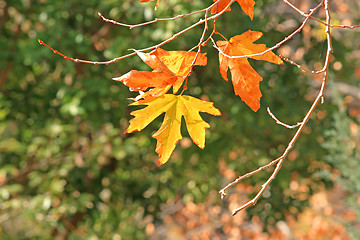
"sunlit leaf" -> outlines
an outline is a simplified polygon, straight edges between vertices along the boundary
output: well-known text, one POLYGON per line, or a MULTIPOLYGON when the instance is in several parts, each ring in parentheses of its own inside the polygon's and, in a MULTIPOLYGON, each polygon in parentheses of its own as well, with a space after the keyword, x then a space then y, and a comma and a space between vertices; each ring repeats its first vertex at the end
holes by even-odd
MULTIPOLYGON (((227 72, 229 68, 230 70, 235 93, 235 94, 240 96, 243 101, 254 111, 257 111, 260 107, 260 98, 262 95, 259 86, 259 82, 262 81, 262 77, 253 69, 247 59, 248 58, 236 58, 232 59, 225 56, 221 53, 219 53, 219 60, 220 72, 223 78, 227 81, 227 72)), ((233 37, 228 41, 218 41, 217 44, 221 51, 229 56, 240 56, 260 53, 268 49, 264 44, 254 44, 253 42, 259 39, 263 34, 260 32, 250 30, 242 34, 233 37)), ((279 57, 270 51, 264 54, 252 57, 251 58, 258 60, 262 60, 278 64, 284 64, 280 57, 279 57)))
MULTIPOLYGON (((253 19, 253 14, 255 2, 254 0, 236 0, 240 5, 243 11, 252 19, 253 19)), ((229 4, 231 0, 221 0, 211 9, 211 13, 214 14, 215 14, 224 10, 229 4)), ((231 10, 230 6, 226 11, 231 11, 231 10)), ((213 2, 216 2, 218 0, 213 0, 213 2)))
POLYGON ((167 162, 177 143, 182 137, 180 130, 182 117, 184 117, 189 134, 195 144, 201 148, 205 148, 205 129, 211 126, 203 120, 198 112, 205 112, 217 116, 221 115, 220 111, 213 106, 213 103, 200 100, 190 96, 167 94, 157 97, 150 97, 133 103, 130 105, 148 105, 144 108, 131 113, 134 117, 131 121, 126 133, 130 133, 134 131, 140 131, 143 129, 156 118, 163 113, 165 113, 163 122, 160 128, 153 136, 157 141, 156 151, 159 155, 158 165, 161 165, 167 162))
POLYGON ((158 48, 151 53, 144 53, 137 51, 136 52, 141 59, 154 70, 153 72, 133 70, 119 77, 113 79, 117 81, 121 81, 133 91, 144 91, 148 88, 154 87, 158 89, 155 91, 150 91, 143 96, 158 96, 159 93, 165 93, 170 89, 168 86, 173 86, 173 92, 176 93, 182 85, 186 77, 189 73, 193 65, 201 65, 203 66, 207 64, 206 54, 201 53, 197 55, 197 53, 193 51, 168 51, 158 48), (197 58, 194 64, 193 64, 196 54, 197 58), (152 93, 158 93, 157 95, 152 95, 152 93))

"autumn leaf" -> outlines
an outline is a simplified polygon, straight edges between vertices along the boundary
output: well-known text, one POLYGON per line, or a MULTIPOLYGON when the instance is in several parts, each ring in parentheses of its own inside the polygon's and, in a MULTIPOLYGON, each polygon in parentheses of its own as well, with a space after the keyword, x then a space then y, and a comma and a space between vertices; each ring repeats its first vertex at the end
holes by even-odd
POLYGON ((175 76, 176 74, 169 69, 157 56, 151 53, 145 53, 134 50, 141 59, 155 71, 158 72, 162 72, 175 76))
MULTIPOLYGON (((155 9, 157 9, 159 4, 159 0, 157 0, 156 4, 155 9)), ((153 0, 140 0, 140 2, 148 2, 153 0)))
MULTIPOLYGON (((240 5, 242 10, 251 18, 251 21, 253 18, 253 14, 255 2, 254 0, 236 0, 240 5)), ((229 4, 231 0, 220 0, 217 5, 216 5, 211 9, 211 13, 214 14, 218 13, 225 9, 229 4)), ((226 11, 231 11, 231 10, 230 6, 226 11)), ((213 0, 213 2, 216 2, 218 0, 213 0)))
MULTIPOLYGON (((227 57, 220 53, 219 54, 220 73, 227 82, 227 70, 230 69, 235 94, 240 96, 243 101, 254 111, 257 111, 260 107, 260 98, 262 95, 259 86, 259 82, 262 81, 262 77, 253 69, 246 58, 236 58, 232 59, 227 57)), ((222 52, 230 56, 239 56, 260 53, 268 49, 264 44, 254 44, 253 42, 259 39, 263 34, 260 32, 250 30, 242 34, 233 37, 228 41, 218 41, 217 45, 222 52)), ((283 61, 276 55, 270 51, 262 55, 250 57, 257 60, 262 60, 278 64, 283 64, 283 61)))
MULTIPOLYGON (((166 51, 158 47, 152 54, 160 59, 162 63, 163 63, 177 76, 181 76, 181 78, 178 78, 176 82, 173 87, 173 92, 176 93, 179 89, 184 81, 184 77, 189 73, 191 69, 191 65, 197 53, 193 51, 166 51)), ((207 59, 206 54, 200 53, 197 58, 194 65, 205 66, 207 63, 207 59)))
MULTIPOLYGON (((154 70, 153 72, 133 70, 122 76, 112 79, 122 82, 133 91, 144 91, 152 87, 155 88, 148 92, 146 96, 158 96, 165 93, 173 86, 173 92, 176 93, 183 83, 185 77, 190 72, 196 53, 193 51, 168 51, 158 48, 151 53, 144 53, 136 51, 136 52, 141 59, 154 70)), ((200 53, 195 61, 195 65, 206 65, 207 61, 206 54, 200 53)))
POLYGON ((180 130, 182 117, 184 117, 189 134, 194 143, 201 148, 205 148, 205 129, 211 126, 203 120, 198 112, 205 112, 217 116, 221 115, 220 111, 214 107, 212 102, 203 101, 190 96, 182 95, 165 94, 159 97, 150 97, 130 104, 131 106, 140 105, 148 105, 145 108, 131 112, 134 117, 131 121, 126 133, 130 133, 134 131, 140 131, 146 127, 150 123, 161 114, 165 112, 165 116, 161 126, 157 132, 152 136, 157 139, 156 151, 159 155, 158 165, 160 166, 168 161, 177 143, 182 137, 180 130))

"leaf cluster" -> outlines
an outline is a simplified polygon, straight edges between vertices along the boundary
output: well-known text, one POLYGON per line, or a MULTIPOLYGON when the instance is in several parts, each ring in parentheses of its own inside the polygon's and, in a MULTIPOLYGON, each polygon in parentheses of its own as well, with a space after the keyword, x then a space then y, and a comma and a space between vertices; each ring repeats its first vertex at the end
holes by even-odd
MULTIPOLYGON (((210 127, 203 121, 199 115, 195 117, 191 117, 191 108, 214 115, 220 115, 220 111, 216 109, 216 113, 202 107, 205 103, 203 101, 193 100, 184 105, 179 103, 184 101, 178 100, 174 101, 174 95, 166 95, 164 100, 162 96, 169 91, 172 86, 175 95, 183 84, 183 90, 179 95, 180 97, 187 88, 188 77, 193 72, 192 68, 196 65, 205 66, 207 63, 207 59, 204 53, 201 53, 201 45, 209 41, 214 33, 224 37, 215 29, 206 42, 201 42, 197 47, 199 51, 166 51, 160 48, 156 48, 152 53, 144 53, 134 50, 143 61, 153 69, 153 72, 133 70, 126 74, 120 77, 114 78, 114 80, 122 82, 132 91, 139 91, 140 95, 133 99, 138 102, 140 98, 145 100, 131 105, 146 104, 150 106, 142 110, 131 113, 136 117, 131 121, 127 132, 140 131, 158 116, 160 113, 165 112, 164 123, 153 137, 158 140, 156 151, 159 155, 158 166, 167 162, 178 141, 182 138, 180 131, 181 119, 184 115, 191 138, 200 148, 204 148, 205 144, 205 133, 201 129, 210 127), (202 131, 202 134, 194 134, 194 128, 200 128, 196 131, 202 131), (147 98, 151 98, 148 102, 147 98)), ((260 107, 260 98, 262 95, 260 91, 259 84, 262 79, 260 75, 252 68, 246 57, 240 58, 244 56, 258 54, 268 50, 264 44, 254 44, 253 42, 257 40, 262 36, 261 32, 249 30, 243 34, 232 37, 229 41, 225 38, 225 41, 217 41, 216 46, 219 50, 219 65, 221 76, 228 82, 227 72, 230 68, 235 95, 238 95, 253 111, 257 111, 260 107)), ((283 64, 282 60, 269 50, 265 53, 251 58, 258 60, 263 60, 277 64, 283 64)), ((211 14, 217 14, 222 12, 232 10, 227 6, 232 2, 226 0, 217 2, 211 9, 211 14)), ((252 19, 255 3, 253 0, 249 1, 238 0, 238 2, 245 13, 252 19)), ((158 7, 159 1, 157 1, 156 8, 158 7)))

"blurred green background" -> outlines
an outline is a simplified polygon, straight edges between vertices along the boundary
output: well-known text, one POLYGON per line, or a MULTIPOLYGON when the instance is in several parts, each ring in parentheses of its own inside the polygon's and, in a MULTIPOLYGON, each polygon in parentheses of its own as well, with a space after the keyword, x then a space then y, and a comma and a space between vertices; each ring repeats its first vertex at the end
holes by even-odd
MULTIPOLYGON (((161 117, 140 133, 123 134, 131 117, 128 97, 135 97, 123 84, 110 80, 133 69, 150 70, 141 60, 135 56, 107 66, 79 64, 64 59, 38 43, 38 38, 70 57, 100 61, 104 61, 126 54, 129 48, 141 49, 158 43, 202 18, 201 14, 174 21, 162 22, 131 30, 103 22, 97 15, 98 11, 108 17, 124 23, 139 23, 159 17, 169 17, 205 8, 212 1, 190 0, 162 0, 158 10, 154 12, 154 2, 143 4, 133 0, 69 0, 65 1, 45 0, 0 0, 0 239, 147 239, 145 228, 148 223, 161 224, 161 205, 174 201, 202 203, 212 191, 217 191, 239 174, 243 174, 260 166, 281 155, 294 132, 275 124, 265 110, 268 105, 278 118, 287 123, 295 123, 302 120, 311 103, 321 82, 311 75, 303 74, 295 67, 287 63, 283 66, 258 61, 248 60, 264 79, 261 83, 261 108, 256 114, 233 94, 232 86, 221 78, 218 69, 217 53, 210 43, 203 50, 207 52, 208 66, 197 67, 189 80, 189 94, 195 97, 207 97, 223 113, 222 117, 202 116, 212 126, 207 132, 206 146, 203 151, 193 144, 189 146, 187 138, 179 144, 168 163, 160 167, 156 166, 155 140, 150 136, 160 127, 161 117), (231 178, 221 172, 220 164, 224 160, 227 168, 237 174, 231 178)), ((257 215, 264 224, 264 231, 289 214, 295 216, 307 206, 309 197, 315 192, 340 184, 346 191, 346 204, 359 214, 360 170, 359 164, 360 156, 359 143, 360 97, 356 94, 360 86, 360 45, 359 30, 348 31, 340 29, 333 31, 334 56, 331 60, 330 80, 325 102, 317 108, 293 151, 289 156, 278 176, 260 199, 256 206, 246 210, 249 217, 257 215), (289 188, 290 181, 294 181, 302 188, 289 188)), ((218 22, 218 30, 229 39, 250 29, 265 32, 259 42, 271 46, 280 41, 301 23, 303 18, 279 1, 265 1, 257 0, 253 22, 243 13, 237 3, 218 22)), ((321 26, 314 21, 278 52, 312 68, 321 68, 326 48, 321 26)), ((359 3, 352 1, 345 4, 348 8, 344 10, 341 1, 332 3, 333 18, 340 24, 360 22, 359 3)), ((190 31, 163 47, 167 50, 188 50, 197 44, 203 29, 199 27, 190 31)), ((243 182, 259 189, 272 171, 265 171, 243 182)), ((311 1, 294 1, 305 9, 315 6, 311 1)), ((350 233, 356 235, 352 222, 346 222, 350 233)), ((220 206, 226 205, 220 198, 214 202, 220 206)))

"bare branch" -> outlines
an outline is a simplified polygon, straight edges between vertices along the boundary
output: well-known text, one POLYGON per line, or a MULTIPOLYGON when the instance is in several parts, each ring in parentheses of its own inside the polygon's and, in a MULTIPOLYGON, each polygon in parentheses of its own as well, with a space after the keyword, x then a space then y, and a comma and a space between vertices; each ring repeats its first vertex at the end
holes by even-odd
POLYGON ((196 11, 186 14, 181 14, 177 16, 168 18, 157 18, 153 20, 146 22, 138 24, 127 24, 121 23, 111 19, 105 18, 99 11, 98 14, 102 19, 103 21, 111 23, 117 25, 127 27, 130 29, 135 29, 133 28, 144 26, 158 22, 163 21, 172 21, 177 19, 186 17, 200 13, 204 12, 208 12, 209 10, 210 9, 216 5, 217 5, 220 0, 218 0, 208 7, 204 9, 196 11))
MULTIPOLYGON (((142 49, 136 51, 140 52, 144 52, 152 50, 162 46, 171 41, 177 38, 177 37, 201 24, 206 23, 206 25, 208 21, 213 20, 222 15, 230 6, 235 0, 231 0, 227 6, 220 12, 208 18, 203 19, 205 20, 201 19, 196 23, 190 26, 175 34, 171 37, 156 45, 142 49)), ((39 44, 44 45, 55 53, 61 56, 65 59, 70 60, 77 63, 83 63, 97 65, 108 65, 131 56, 136 55, 136 52, 121 56, 108 61, 99 62, 86 60, 71 58, 73 57, 69 57, 62 53, 54 49, 41 40, 39 38, 38 40, 39 44)), ((206 15, 209 10, 219 2, 219 0, 211 5, 207 8, 206 9, 206 15)))
POLYGON ((131 53, 117 58, 113 59, 109 61, 101 62, 91 61, 79 59, 75 59, 71 57, 69 57, 58 51, 54 49, 48 45, 43 41, 39 39, 38 40, 39 44, 42 45, 43 45, 51 50, 56 54, 60 55, 61 56, 65 59, 70 60, 77 63, 84 63, 96 65, 108 65, 131 56, 136 55, 136 52, 131 53))
POLYGON ((232 215, 234 216, 235 215, 240 211, 250 206, 251 206, 255 205, 258 200, 265 190, 267 186, 271 183, 271 181, 275 179, 276 176, 280 170, 282 166, 283 160, 284 162, 285 157, 281 157, 283 158, 279 158, 279 160, 276 165, 276 167, 272 174, 268 179, 262 186, 261 190, 258 192, 256 196, 249 201, 238 208, 237 208, 232 211, 232 215))
POLYGON ((221 198, 223 199, 225 198, 227 194, 225 191, 229 188, 235 185, 242 180, 251 176, 275 164, 280 160, 282 159, 278 158, 265 165, 260 167, 257 169, 253 171, 240 176, 232 182, 227 185, 222 189, 218 192, 221 194, 221 198))
POLYGON ((300 69, 302 72, 307 73, 315 74, 319 74, 324 72, 324 69, 323 69, 316 71, 307 70, 303 68, 300 64, 298 64, 295 62, 279 54, 277 55, 282 58, 284 61, 288 62, 293 65, 300 69))
POLYGON ((275 120, 277 124, 281 125, 289 129, 292 129, 297 127, 301 125, 303 123, 301 122, 296 123, 298 124, 293 125, 289 125, 282 122, 278 120, 275 116, 271 111, 269 107, 267 107, 267 111, 270 116, 275 120))
MULTIPOLYGON (((324 74, 322 83, 319 91, 311 106, 303 119, 299 125, 299 127, 293 136, 287 147, 281 156, 268 164, 254 171, 241 176, 225 187, 219 191, 223 199, 226 195, 226 191, 227 188, 234 185, 244 178, 252 175, 259 172, 264 169, 275 164, 276 162, 276 166, 273 172, 266 182, 263 184, 260 190, 256 195, 256 196, 238 208, 234 209, 232 213, 234 215, 240 211, 250 206, 254 206, 262 194, 269 185, 275 178, 280 170, 284 161, 286 157, 294 146, 298 138, 302 132, 305 126, 317 105, 324 102, 324 92, 328 77, 329 64, 330 56, 332 52, 332 46, 330 30, 331 23, 330 22, 331 18, 329 8, 329 0, 325 0, 320 3, 322 4, 324 1, 324 8, 326 15, 326 21, 327 25, 325 31, 327 39, 327 48, 326 55, 323 68, 322 69, 324 74)), ((304 22, 307 20, 305 18, 304 22)))
MULTIPOLYGON (((218 0, 208 7, 201 10, 196 11, 186 14, 181 14, 177 16, 168 18, 157 18, 153 20, 146 22, 138 24, 127 24, 121 23, 111 19, 105 18, 99 11, 98 14, 102 19, 103 21, 111 23, 117 25, 127 27, 130 29, 134 29, 134 28, 151 24, 162 21, 172 21, 177 19, 182 18, 200 13, 204 12, 208 12, 211 8, 218 4, 218 2, 221 0, 218 0)), ((228 5, 230 6, 234 1, 233 1, 228 5)), ((226 10, 228 7, 225 9, 226 10)))
POLYGON ((328 24, 324 22, 320 22, 322 23, 326 26, 329 26, 331 28, 339 28, 348 29, 352 29, 359 28, 360 26, 360 25, 355 25, 351 26, 347 25, 326 25, 328 24))
POLYGON ((184 76, 185 82, 184 87, 182 93, 187 89, 187 82, 188 76, 192 73, 193 69, 194 66, 198 57, 201 52, 201 48, 205 37, 205 35, 208 30, 208 23, 207 19, 208 11, 210 8, 206 10, 205 15, 205 24, 204 29, 199 41, 198 45, 195 47, 198 47, 198 50, 190 66, 190 69, 188 73, 184 76))
POLYGON ((272 47, 262 52, 254 54, 243 55, 239 56, 231 56, 226 54, 219 48, 214 43, 214 48, 216 48, 219 52, 220 53, 226 57, 231 59, 244 58, 248 58, 256 56, 264 55, 264 54, 273 50, 280 47, 283 44, 289 40, 295 35, 300 32, 307 22, 312 14, 323 5, 324 0, 322 0, 320 4, 319 4, 313 9, 311 9, 309 14, 308 15, 304 20, 300 26, 294 32, 289 35, 272 47))
POLYGON ((355 25, 351 26, 347 25, 334 25, 330 24, 330 26, 328 23, 321 20, 315 17, 311 16, 310 16, 302 11, 298 8, 296 7, 287 0, 283 0, 283 2, 285 2, 287 4, 301 15, 305 17, 309 17, 308 16, 312 19, 315 20, 320 23, 331 28, 335 28, 352 29, 359 28, 360 26, 360 25, 355 25))
POLYGON ((187 14, 182 14, 175 17, 165 18, 157 18, 151 21, 146 22, 139 24, 133 24, 135 25, 121 23, 111 19, 104 17, 99 11, 98 14, 102 19, 103 21, 111 23, 115 25, 127 27, 130 29, 134 29, 135 28, 152 24, 157 22, 164 21, 172 21, 177 19, 182 18, 193 15, 203 12, 207 10, 207 8, 198 11, 187 14))

